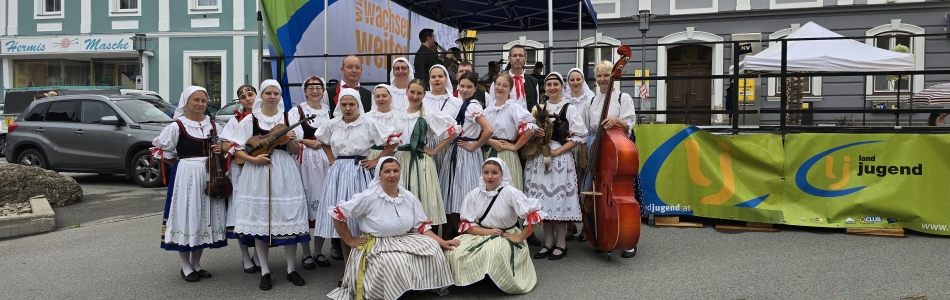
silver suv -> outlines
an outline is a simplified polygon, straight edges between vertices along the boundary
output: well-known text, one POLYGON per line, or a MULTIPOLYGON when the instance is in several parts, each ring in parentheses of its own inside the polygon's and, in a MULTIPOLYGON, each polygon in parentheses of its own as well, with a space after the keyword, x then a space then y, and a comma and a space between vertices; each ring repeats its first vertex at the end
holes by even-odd
POLYGON ((166 125, 173 121, 172 116, 175 108, 166 102, 149 96, 120 95, 69 95, 47 98, 34 102, 8 127, 6 161, 57 171, 108 174, 123 174, 145 188, 162 186, 160 160, 150 160, 152 141, 166 125))

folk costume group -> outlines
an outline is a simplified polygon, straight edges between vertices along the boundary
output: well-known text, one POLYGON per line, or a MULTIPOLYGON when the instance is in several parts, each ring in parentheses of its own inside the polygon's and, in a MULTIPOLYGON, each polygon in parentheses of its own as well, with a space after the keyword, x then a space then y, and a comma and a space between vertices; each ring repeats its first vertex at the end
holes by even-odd
MULTIPOLYGON (((450 286, 467 286, 489 277, 504 293, 517 294, 529 293, 538 281, 531 258, 558 260, 567 254, 566 236, 569 224, 582 221, 578 198, 591 178, 578 178, 586 166, 585 150, 596 127, 632 129, 635 119, 631 97, 612 90, 607 120, 598 125, 605 95, 591 92, 580 69, 571 69, 566 77, 554 71, 540 83, 524 73, 525 49, 517 45, 510 50, 511 71, 497 77, 483 101, 476 99, 478 77, 471 71, 457 74, 458 89, 454 88, 443 65, 428 66, 428 80, 413 78, 414 67, 405 57, 394 60, 391 84, 381 84, 370 90, 359 86, 360 60, 352 56, 344 59, 341 83, 328 86, 324 79, 313 75, 302 84, 306 100, 285 112, 279 82, 267 79, 257 88, 242 85, 236 92, 242 106, 222 129, 204 114, 209 95, 203 87, 192 86, 183 90, 173 121, 153 141, 152 155, 170 166, 161 248, 180 253, 182 279, 193 283, 213 276, 199 264, 204 249, 225 247, 230 241, 239 244, 244 272, 261 274, 259 289, 270 290, 276 281, 272 276, 286 276, 288 282, 301 287, 306 282, 296 269, 298 244, 302 249, 302 266, 308 270, 332 265, 322 251, 326 239, 331 239, 331 258, 344 260, 345 270, 337 287, 326 295, 332 299, 395 299, 410 291, 431 290, 444 295, 450 286), (229 197, 210 197, 204 192, 209 179, 206 162, 212 154, 226 156, 233 189, 229 197), (244 146, 261 135, 283 133, 291 141, 263 154, 244 146), (287 267, 283 274, 270 269, 268 254, 271 247, 283 247, 287 267), (545 132, 534 117, 544 108, 563 132, 545 132), (540 252, 530 255, 527 241, 538 226, 543 226, 544 237, 540 252), (523 156, 531 142, 546 141, 551 155, 523 156), (537 106, 540 95, 547 96, 546 106, 537 106), (214 130, 220 141, 209 138, 214 130)), ((595 68, 598 85, 605 90, 612 63, 604 61, 595 68)))

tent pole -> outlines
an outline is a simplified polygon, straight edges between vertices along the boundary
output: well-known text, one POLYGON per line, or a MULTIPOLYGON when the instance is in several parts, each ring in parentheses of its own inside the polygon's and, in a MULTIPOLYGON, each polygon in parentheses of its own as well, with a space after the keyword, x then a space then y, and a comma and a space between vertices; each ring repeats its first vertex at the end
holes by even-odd
POLYGON ((257 62, 258 68, 258 83, 252 83, 256 85, 264 80, 263 77, 264 72, 263 65, 263 52, 264 48, 263 35, 263 21, 262 12, 258 11, 257 19, 258 23, 258 48, 259 46, 257 62))
MULTIPOLYGON (((583 1, 578 1, 578 38, 576 46, 580 47, 580 42, 582 39, 582 9, 583 1)), ((582 55, 583 51, 579 49, 576 52, 577 59, 576 64, 576 68, 582 69, 583 59, 582 55)), ((586 81, 586 77, 584 80, 586 81)))
POLYGON ((413 12, 412 8, 413 6, 413 2, 411 1, 409 2, 408 13, 407 40, 406 51, 408 54, 411 50, 411 45, 410 47, 412 36, 412 16, 413 12))
MULTIPOLYGON (((553 40, 553 0, 548 0, 548 36, 549 40, 548 47, 552 48, 554 47, 553 40)), ((552 69, 551 63, 552 59, 553 52, 548 48, 546 56, 547 63, 545 64, 547 68, 546 73, 550 73, 552 69)))
MULTIPOLYGON (((329 19, 328 4, 329 0, 324 0, 324 11, 323 9, 324 17, 324 56, 328 51, 328 17, 329 19)), ((324 78, 328 78, 328 58, 325 55, 324 59, 324 78)))

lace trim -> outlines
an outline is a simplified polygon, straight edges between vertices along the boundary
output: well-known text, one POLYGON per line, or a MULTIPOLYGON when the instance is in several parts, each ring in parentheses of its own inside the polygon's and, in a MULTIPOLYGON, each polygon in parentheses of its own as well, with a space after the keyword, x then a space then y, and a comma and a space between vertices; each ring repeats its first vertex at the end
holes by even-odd
POLYGON ((264 116, 260 108, 254 109, 252 113, 254 117, 260 122, 272 124, 277 124, 283 122, 283 113, 282 109, 279 109, 277 114, 273 116, 267 117, 269 116, 264 116))

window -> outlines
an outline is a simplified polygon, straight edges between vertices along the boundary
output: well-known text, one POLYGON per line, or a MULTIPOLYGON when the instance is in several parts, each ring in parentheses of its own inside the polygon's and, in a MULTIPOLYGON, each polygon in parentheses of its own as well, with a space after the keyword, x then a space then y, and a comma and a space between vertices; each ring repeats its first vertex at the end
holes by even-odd
POLYGON ((75 101, 69 100, 67 101, 63 101, 53 102, 46 113, 45 120, 47 122, 73 122, 75 119, 75 101))
POLYGON ((63 0, 35 0, 35 19, 48 19, 63 18, 63 6, 62 8, 63 0))
MULTIPOLYGON (((924 70, 925 39, 921 37, 914 37, 910 35, 924 34, 925 30, 918 26, 902 23, 900 19, 892 19, 890 24, 881 25, 866 31, 866 44, 882 49, 893 50, 899 45, 906 46, 909 53, 914 55, 914 70, 924 70)), ((923 90, 924 86, 924 75, 912 75, 897 80, 896 76, 880 75, 867 77, 866 93, 868 101, 889 101, 898 100, 894 95, 899 93, 902 98, 923 90)))
POLYGON ((193 85, 205 87, 209 94, 209 103, 221 103, 222 97, 221 83, 222 79, 221 57, 191 57, 192 65, 192 72, 191 84, 193 85))
POLYGON ((600 19, 617 18, 621 18, 620 10, 621 0, 590 0, 591 3, 594 9, 597 13, 597 18, 600 19))
MULTIPOLYGON (((597 33, 595 37, 586 38, 580 41, 578 45, 585 48, 581 50, 583 57, 577 61, 583 64, 579 66, 584 72, 589 84, 595 92, 599 92, 599 86, 597 86, 595 78, 596 75, 594 70, 596 66, 600 61, 607 60, 613 62, 619 61, 619 57, 616 53, 617 46, 621 44, 619 40, 609 37, 602 36, 601 33, 597 33), (593 47, 612 46, 612 47, 595 48, 593 47)), ((636 67, 631 69, 639 69, 639 65, 636 67)))
MULTIPOLYGON (((812 77, 800 77, 802 80, 802 95, 811 95, 812 93, 811 89, 812 81, 812 77)), ((775 84, 774 83, 775 87, 771 94, 775 96, 780 96, 783 92, 780 84, 775 84)), ((787 85, 791 85, 790 81, 787 85)), ((793 79, 790 76, 789 80, 793 79)))
POLYGON ((103 102, 99 101, 87 100, 83 100, 82 104, 80 120, 81 123, 90 124, 101 124, 101 118, 107 116, 117 116, 114 110, 107 104, 103 102))
MULTIPOLYGON (((906 32, 889 32, 875 36, 874 43, 876 47, 887 50, 894 50, 900 46, 904 46, 910 49, 909 53, 913 53, 913 46, 911 42, 912 37, 908 36, 906 32)), ((873 76, 873 92, 895 92, 899 90, 905 92, 910 90, 909 83, 909 76, 902 76, 900 80, 891 80, 897 78, 897 76, 879 75, 873 76)))
POLYGON ((140 8, 141 0, 110 0, 110 9, 109 13, 110 17, 119 16, 141 16, 140 8))
POLYGON ((542 43, 531 40, 527 40, 525 36, 521 36, 519 40, 513 41, 508 43, 503 46, 504 53, 502 55, 505 60, 508 60, 508 51, 515 45, 521 45, 525 47, 526 53, 526 60, 524 67, 527 73, 530 73, 535 63, 540 61, 544 62, 544 51, 538 49, 546 47, 542 43))
POLYGON ((125 89, 135 89, 135 77, 138 73, 138 61, 134 59, 124 59, 122 60, 93 60, 92 65, 94 80, 93 85, 100 86, 120 86, 125 89))
POLYGON ((28 113, 24 119, 24 121, 42 121, 43 119, 43 112, 49 107, 49 103, 43 103, 37 105, 28 113))
POLYGON ((56 59, 52 60, 14 60, 13 87, 54 86, 60 85, 81 86, 90 85, 90 65, 88 61, 77 61, 69 60, 56 59))
POLYGON ((189 14, 200 14, 221 13, 221 5, 220 1, 216 0, 189 0, 189 14))

